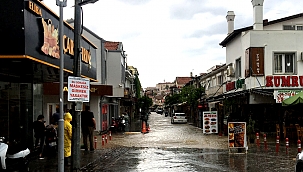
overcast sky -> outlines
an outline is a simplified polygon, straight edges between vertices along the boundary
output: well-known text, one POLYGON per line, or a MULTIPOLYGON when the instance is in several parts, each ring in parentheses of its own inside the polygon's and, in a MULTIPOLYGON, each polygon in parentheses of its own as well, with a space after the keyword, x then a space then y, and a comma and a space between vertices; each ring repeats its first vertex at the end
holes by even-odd
MULTIPOLYGON (((150 87, 155 87, 157 83, 169 82, 173 82, 177 76, 182 77, 189 76, 192 71, 194 76, 205 72, 213 66, 221 64, 225 64, 225 49, 218 45, 227 35, 227 24, 226 17, 227 11, 234 11, 235 15, 235 29, 253 25, 253 8, 250 0, 100 0, 94 4, 88 4, 83 7, 84 25, 99 36, 108 41, 122 42, 127 55, 127 62, 129 66, 133 66, 137 68, 139 72, 139 77, 143 88, 150 87)), ((269 21, 285 17, 303 12, 303 0, 264 0, 264 7, 263 18, 269 21)), ((64 8, 64 19, 69 19, 74 18, 74 0, 67 0, 67 7, 64 8)), ((59 8, 56 4, 56 0, 44 0, 43 2, 57 14, 59 14, 59 8)))

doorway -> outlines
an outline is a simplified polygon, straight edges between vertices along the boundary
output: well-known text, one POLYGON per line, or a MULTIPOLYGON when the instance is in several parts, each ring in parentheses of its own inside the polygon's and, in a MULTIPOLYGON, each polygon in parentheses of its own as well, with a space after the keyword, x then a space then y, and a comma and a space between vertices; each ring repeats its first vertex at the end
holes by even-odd
MULTIPOLYGON (((46 123, 49 124, 50 124, 51 120, 52 120, 52 116, 56 111, 56 109, 60 109, 60 104, 58 103, 47 103, 47 117, 45 117, 46 123)), ((65 113, 66 109, 71 109, 71 103, 66 103, 65 102, 64 107, 63 109, 65 113)))

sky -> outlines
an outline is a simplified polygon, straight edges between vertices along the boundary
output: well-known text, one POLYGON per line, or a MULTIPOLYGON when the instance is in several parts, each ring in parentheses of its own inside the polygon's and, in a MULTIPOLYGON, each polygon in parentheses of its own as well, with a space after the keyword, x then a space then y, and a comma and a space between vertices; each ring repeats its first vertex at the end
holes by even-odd
MULTIPOLYGON (((224 40, 227 35, 227 25, 226 16, 228 11, 234 11, 235 15, 234 26, 234 30, 253 25, 253 8, 251 0, 100 0, 93 4, 88 4, 83 6, 83 25, 107 41, 122 42, 124 50, 127 55, 127 66, 133 66, 138 69, 140 82, 143 88, 150 87, 155 87, 157 83, 169 82, 173 82, 176 77, 189 77, 191 72, 194 75, 199 75, 216 65, 225 64, 225 48, 220 46, 219 43, 224 40)), ((264 0, 263 9, 263 19, 274 20, 303 12, 303 0, 264 0)), ((64 20, 74 18, 74 0, 67 0, 67 6, 63 10, 63 16, 64 20)), ((54 12, 59 15, 59 8, 56 4, 56 0, 44 0, 43 2, 54 12)))

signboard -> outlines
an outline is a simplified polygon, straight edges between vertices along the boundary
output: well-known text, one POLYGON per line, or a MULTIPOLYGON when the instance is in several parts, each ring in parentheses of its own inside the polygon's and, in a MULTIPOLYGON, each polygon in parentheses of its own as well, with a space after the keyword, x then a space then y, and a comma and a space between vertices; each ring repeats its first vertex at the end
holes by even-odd
POLYGON ((253 76, 264 76, 264 47, 251 47, 247 49, 246 48, 245 55, 245 75, 246 77, 253 76))
POLYGON ((86 78, 77 77, 69 76, 68 79, 68 101, 74 101, 74 102, 78 101, 85 102, 89 102, 90 90, 90 80, 86 78))
POLYGON ((297 94, 301 92, 303 90, 276 90, 278 91, 274 91, 274 98, 276 101, 276 103, 282 103, 283 101, 284 100, 297 94))
POLYGON ((246 146, 246 122, 229 122, 228 125, 228 147, 231 148, 245 148, 246 146))
POLYGON ((203 111, 203 133, 205 134, 218 133, 218 126, 217 111, 203 111))

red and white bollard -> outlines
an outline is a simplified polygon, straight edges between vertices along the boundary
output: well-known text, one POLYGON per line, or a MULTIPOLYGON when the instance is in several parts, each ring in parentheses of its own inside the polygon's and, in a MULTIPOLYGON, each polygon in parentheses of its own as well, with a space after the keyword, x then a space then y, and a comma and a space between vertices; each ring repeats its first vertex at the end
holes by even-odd
POLYGON ((106 135, 105 133, 105 143, 108 143, 107 133, 106 135))
POLYGON ((109 130, 109 140, 112 140, 111 130, 110 132, 109 130))
POLYGON ((288 154, 289 144, 289 139, 288 138, 284 139, 286 140, 286 154, 288 154))
POLYGON ((264 139, 264 147, 266 151, 267 149, 267 143, 266 134, 263 135, 264 139))
POLYGON ((298 149, 298 153, 301 153, 301 141, 299 140, 297 141, 298 149))
POLYGON ((102 136, 102 146, 106 145, 105 144, 105 138, 103 134, 102 136))
POLYGON ((260 147, 260 142, 259 133, 256 133, 256 142, 258 147, 260 147))
POLYGON ((279 151, 279 136, 277 136, 276 139, 276 153, 280 152, 279 151))
POLYGON ((94 136, 94 148, 97 149, 97 138, 98 137, 94 136))

